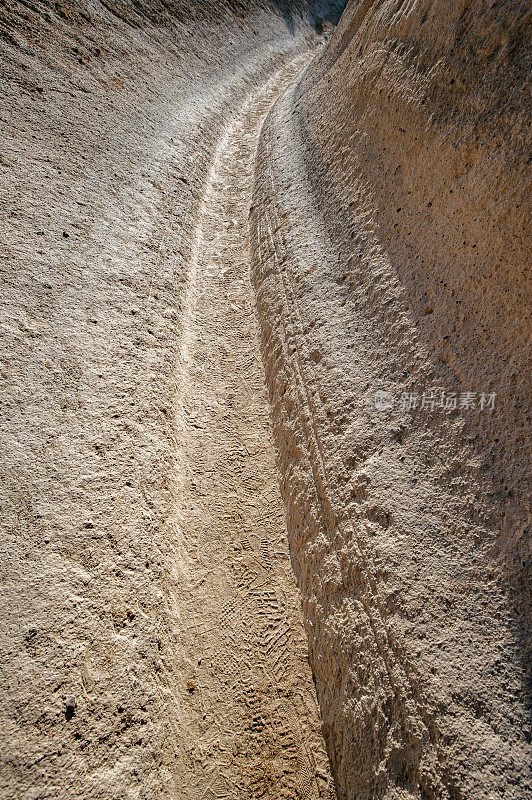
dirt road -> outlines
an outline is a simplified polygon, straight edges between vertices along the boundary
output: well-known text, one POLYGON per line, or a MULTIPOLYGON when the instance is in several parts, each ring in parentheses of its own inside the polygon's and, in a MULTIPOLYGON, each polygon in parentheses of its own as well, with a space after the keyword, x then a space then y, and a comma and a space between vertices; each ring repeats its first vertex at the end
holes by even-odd
POLYGON ((229 122, 216 149, 199 214, 186 293, 175 411, 179 457, 175 477, 175 494, 182 534, 182 584, 174 599, 184 625, 177 649, 180 654, 182 715, 179 736, 184 798, 329 798, 328 768, 320 732, 298 597, 290 565, 267 406, 249 268, 247 217, 249 212, 255 150, 261 122, 273 99, 308 60, 307 54, 279 72, 250 97, 229 122))

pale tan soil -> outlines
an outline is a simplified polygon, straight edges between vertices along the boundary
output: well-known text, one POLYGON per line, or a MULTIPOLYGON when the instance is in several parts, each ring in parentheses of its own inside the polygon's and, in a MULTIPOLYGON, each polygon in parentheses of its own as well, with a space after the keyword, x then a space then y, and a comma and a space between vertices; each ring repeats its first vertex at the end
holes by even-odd
POLYGON ((0 671, 0 796, 9 800, 59 798, 139 799, 233 797, 326 797, 330 781, 295 588, 290 575, 260 367, 257 358, 247 267, 246 215, 259 122, 279 90, 316 45, 315 33, 300 21, 293 37, 283 17, 254 5, 246 15, 199 2, 193 15, 178 3, 162 22, 146 20, 142 5, 81 3, 64 7, 10 3, 0 8, 3 134, 0 141, 2 421, 0 671))
POLYGON ((317 0, 134 0, 0 0, 0 360, 0 592, 0 795, 3 800, 302 800, 519 800, 530 797, 530 538, 528 529, 529 371, 525 221, 530 119, 525 92, 529 15, 524 0, 351 1, 327 47, 322 46, 342 3, 317 0), (374 391, 497 391, 494 412, 375 410, 374 391))
POLYGON ((529 11, 525 2, 490 3, 434 0, 388 3, 350 2, 326 49, 269 114, 261 135, 252 221, 255 284, 293 564, 301 587, 312 665, 333 768, 341 798, 452 798, 456 800, 519 800, 532 796, 530 729, 531 696, 530 367, 529 194, 530 190, 529 11), (440 410, 440 392, 475 392, 476 410, 440 410), (392 392, 393 410, 376 411, 375 391, 392 392), (494 411, 478 409, 480 393, 497 392, 494 411), (420 408, 421 394, 436 393, 436 409, 420 408), (417 394, 417 408, 400 407, 401 393, 417 394))
POLYGON ((228 125, 216 148, 194 236, 191 268, 183 306, 183 328, 176 385, 176 434, 179 456, 173 478, 181 545, 174 569, 179 577, 172 591, 173 613, 183 624, 174 644, 174 657, 182 679, 177 687, 179 712, 176 735, 180 788, 177 796, 184 798, 313 798, 334 797, 307 658, 299 598, 289 564, 283 509, 278 485, 249 272, 247 228, 253 162, 260 121, 280 88, 309 56, 305 55, 254 93, 228 125))

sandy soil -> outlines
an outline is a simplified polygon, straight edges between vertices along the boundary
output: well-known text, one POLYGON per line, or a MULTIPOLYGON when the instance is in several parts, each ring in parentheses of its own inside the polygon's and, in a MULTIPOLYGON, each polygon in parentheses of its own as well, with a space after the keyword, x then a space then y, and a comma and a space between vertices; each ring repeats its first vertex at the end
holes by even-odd
POLYGON ((484 4, 478 0, 351 1, 333 34, 341 2, 322 0, 0 0, 0 417, 1 474, 0 485, 0 796, 6 800, 278 800, 519 800, 530 797, 530 611, 529 461, 526 200, 530 124, 525 87, 529 11, 521 0, 484 4), (481 394, 494 392, 494 407, 479 407, 481 394), (472 391, 474 408, 461 402, 472 391))
POLYGON ((173 593, 174 613, 186 625, 174 644, 175 658, 183 678, 178 689, 180 711, 176 735, 181 763, 181 797, 244 798, 334 797, 309 667, 299 599, 289 561, 284 517, 272 440, 249 270, 247 221, 251 196, 254 157, 260 124, 275 95, 308 59, 307 53, 256 90, 230 121, 217 145, 194 232, 192 260, 183 306, 183 330, 178 361, 176 419, 178 456, 174 476, 182 550, 174 567, 181 577, 173 593))
POLYGON ((328 797, 330 778, 302 628, 298 595, 290 570, 248 279, 247 218, 254 154, 260 123, 275 96, 310 56, 319 40, 305 21, 253 6, 245 17, 231 6, 196 5, 194 15, 178 4, 171 10, 108 3, 26 7, 16 3, 1 7, 3 136, 1 142, 2 395, 1 678, 2 685, 0 794, 6 798, 109 798, 328 797))
POLYGON ((301 586, 311 658, 329 750, 341 798, 530 798, 531 543, 529 526, 530 402, 529 164, 530 116, 525 73, 530 60, 525 3, 413 2, 402 4, 350 3, 325 50, 269 114, 261 136, 252 221, 255 283, 293 563, 301 586), (377 408, 376 392, 388 397, 389 405, 377 408))

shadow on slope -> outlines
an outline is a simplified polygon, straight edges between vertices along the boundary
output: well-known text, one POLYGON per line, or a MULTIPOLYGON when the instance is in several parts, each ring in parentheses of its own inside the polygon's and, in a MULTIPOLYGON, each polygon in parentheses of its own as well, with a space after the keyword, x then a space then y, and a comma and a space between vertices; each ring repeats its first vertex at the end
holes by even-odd
MULTIPOLYGON (((307 20, 319 35, 323 32, 323 23, 327 22, 334 26, 337 24, 347 3, 347 0, 333 0, 328 2, 308 0, 302 4, 303 10, 307 20)), ((290 0, 272 0, 272 4, 281 15, 287 27, 291 34, 295 33, 295 16, 302 16, 300 7, 290 0)))

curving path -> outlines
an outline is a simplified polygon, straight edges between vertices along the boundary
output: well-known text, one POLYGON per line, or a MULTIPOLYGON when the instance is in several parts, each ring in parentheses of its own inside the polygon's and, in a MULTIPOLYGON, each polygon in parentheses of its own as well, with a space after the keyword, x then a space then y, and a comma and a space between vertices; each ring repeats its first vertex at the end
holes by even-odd
POLYGON ((335 796, 321 733, 298 597, 289 561, 283 509, 278 484, 250 277, 248 242, 248 221, 255 152, 261 123, 272 102, 309 60, 306 53, 278 72, 250 96, 229 123, 216 148, 199 211, 184 303, 175 410, 178 449, 174 488, 182 537, 179 568, 182 578, 174 599, 176 615, 183 621, 182 634, 175 647, 179 656, 181 717, 177 731, 183 798, 304 798, 308 800, 335 796))

